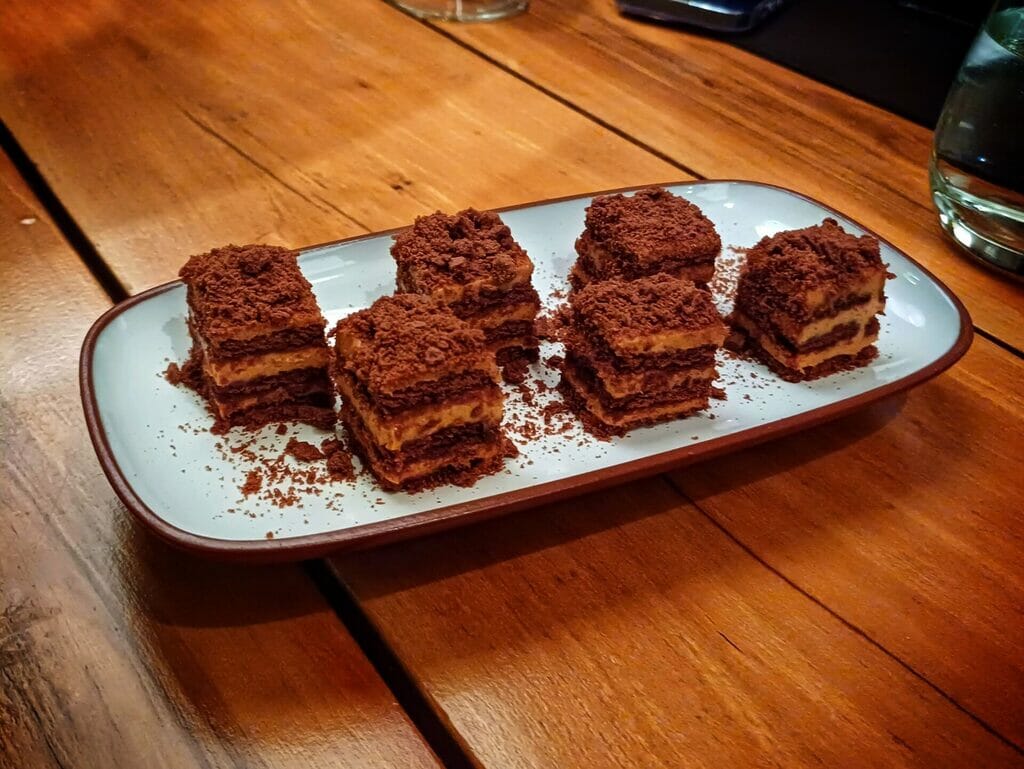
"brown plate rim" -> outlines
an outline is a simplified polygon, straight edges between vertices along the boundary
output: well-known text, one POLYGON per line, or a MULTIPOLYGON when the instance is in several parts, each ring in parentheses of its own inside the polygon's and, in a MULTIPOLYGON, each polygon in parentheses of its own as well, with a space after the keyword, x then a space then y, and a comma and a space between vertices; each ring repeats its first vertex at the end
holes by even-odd
MULTIPOLYGON (((960 330, 957 339, 941 357, 910 375, 859 395, 744 431, 567 478, 384 521, 279 540, 222 540, 193 534, 168 523, 144 503, 123 474, 110 447, 100 416, 93 381, 92 364, 97 340, 106 326, 131 307, 183 284, 176 280, 150 288, 111 307, 93 323, 83 342, 79 364, 80 390, 88 432, 102 469, 117 496, 137 520, 162 539, 180 548, 220 560, 263 562, 303 560, 354 549, 380 545, 427 534, 537 506, 677 468, 780 437, 835 419, 875 402, 910 389, 944 372, 965 354, 973 341, 973 325, 968 311, 958 297, 928 269, 870 229, 837 210, 809 196, 778 185, 740 179, 667 181, 658 186, 698 186, 706 184, 741 184, 776 189, 809 202, 842 217, 902 255, 938 286, 959 312, 960 330)), ((565 201, 643 189, 642 185, 558 197, 496 209, 505 212, 565 201)), ((303 253, 329 246, 386 236, 405 228, 400 227, 299 248, 303 253)))

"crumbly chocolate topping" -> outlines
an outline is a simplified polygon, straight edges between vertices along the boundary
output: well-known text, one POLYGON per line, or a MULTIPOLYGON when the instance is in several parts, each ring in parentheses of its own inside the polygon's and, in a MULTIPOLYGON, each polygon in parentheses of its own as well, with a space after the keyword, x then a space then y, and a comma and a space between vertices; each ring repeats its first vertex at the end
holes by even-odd
POLYGON ((339 366, 350 372, 374 394, 391 394, 408 387, 413 381, 440 368, 472 370, 494 359, 484 346, 484 334, 457 317, 442 303, 430 297, 411 294, 398 294, 379 299, 370 307, 340 321, 334 330, 339 366), (358 341, 347 356, 341 340, 351 337, 358 341))
POLYGON ((651 187, 637 192, 630 197, 622 194, 606 195, 595 198, 586 211, 586 234, 614 257, 645 265, 671 255, 679 256, 688 255, 695 259, 712 258, 721 250, 721 240, 713 224, 696 205, 660 187, 651 187))
POLYGON ((820 225, 782 232, 764 238, 749 251, 740 275, 735 305, 752 317, 761 319, 770 317, 773 311, 780 309, 796 319, 809 319, 814 309, 806 304, 809 292, 822 292, 825 302, 841 300, 852 292, 860 292, 866 281, 888 267, 881 260, 878 240, 870 236, 855 236, 842 229, 834 219, 826 218, 820 225))
POLYGON ((572 295, 570 299, 575 324, 586 332, 600 337, 611 345, 616 338, 643 336, 671 330, 698 330, 722 324, 722 320, 708 291, 697 288, 693 282, 663 274, 657 274, 633 281, 611 280, 589 285, 572 295))
POLYGON ((487 279, 498 286, 508 284, 524 264, 532 266, 527 254, 516 242, 498 214, 470 208, 451 215, 438 212, 416 218, 413 226, 397 234, 391 252, 400 270, 411 282, 405 289, 425 293, 450 285, 463 285, 475 280, 487 279))
POLYGON ((267 245, 227 246, 192 256, 178 273, 188 287, 191 312, 201 334, 209 340, 229 339, 241 329, 254 326, 277 328, 285 327, 296 313, 321 315, 309 284, 298 268, 295 252, 281 247, 267 245))

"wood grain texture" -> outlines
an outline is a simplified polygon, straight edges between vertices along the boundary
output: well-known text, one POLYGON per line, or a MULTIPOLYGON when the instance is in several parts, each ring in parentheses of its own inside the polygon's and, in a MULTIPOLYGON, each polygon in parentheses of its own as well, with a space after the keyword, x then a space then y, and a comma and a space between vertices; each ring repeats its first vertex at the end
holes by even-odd
POLYGON ((400 546, 336 559, 333 565, 474 757, 484 767, 586 767, 1023 766, 1024 759, 912 673, 750 556, 661 478, 400 546))
POLYGON ((965 257, 942 233, 929 197, 927 169, 932 137, 928 130, 725 43, 685 31, 623 18, 607 0, 568 3, 561 0, 536 0, 526 14, 499 25, 443 25, 438 28, 704 177, 750 179, 790 187, 816 198, 862 222, 933 270, 961 296, 978 326, 1020 349, 1024 348, 1024 290, 1020 284, 995 274, 965 257))
POLYGON ((1024 636, 1024 419, 1024 363, 980 338, 960 365, 896 403, 884 404, 816 430, 672 474, 675 484, 759 556, 888 649, 1017 744, 1024 745, 1024 663, 1019 646, 1024 636))
POLYGON ((0 312, 0 468, 0 766, 6 769, 150 767, 438 767, 435 759, 349 635, 299 567, 244 569, 214 565, 168 550, 133 526, 100 472, 86 433, 78 396, 76 365, 80 342, 92 318, 110 303, 5 160, 0 156, 0 285, 4 286, 0 312))
POLYGON ((106 261, 131 292, 173 277, 185 255, 224 243, 263 241, 298 246, 401 225, 438 208, 493 207, 610 187, 681 178, 680 171, 457 46, 379 0, 296 3, 181 0, 153 5, 136 0, 91 0, 52 14, 30 0, 11 0, 0 7, 0 97, 6 105, 3 118, 106 261))

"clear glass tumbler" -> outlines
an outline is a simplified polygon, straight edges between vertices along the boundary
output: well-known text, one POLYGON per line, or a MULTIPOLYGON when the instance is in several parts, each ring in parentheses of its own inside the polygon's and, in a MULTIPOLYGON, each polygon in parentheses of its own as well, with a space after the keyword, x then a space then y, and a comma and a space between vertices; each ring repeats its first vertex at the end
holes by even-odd
POLYGON ((490 21, 505 18, 522 12, 528 8, 528 0, 388 0, 394 5, 418 17, 423 18, 468 22, 477 21, 490 21))
POLYGON ((1019 275, 1024 274, 1024 0, 999 0, 968 53, 947 99, 937 125, 930 169, 931 193, 943 228, 971 254, 1019 275))

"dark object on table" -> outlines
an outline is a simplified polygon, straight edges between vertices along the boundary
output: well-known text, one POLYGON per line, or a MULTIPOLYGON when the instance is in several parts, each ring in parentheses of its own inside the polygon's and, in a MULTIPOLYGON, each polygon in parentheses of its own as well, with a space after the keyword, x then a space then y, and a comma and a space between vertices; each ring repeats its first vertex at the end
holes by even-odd
MULTIPOLYGON (((991 3, 987 0, 862 0, 858 2, 837 2, 833 0, 794 0, 762 25, 744 34, 730 34, 725 38, 732 44, 925 126, 934 129, 946 95, 991 3)), ((619 0, 619 5, 654 2, 659 0, 619 0)))
POLYGON ((660 21, 687 24, 718 32, 741 32, 753 29, 786 0, 687 0, 617 0, 618 7, 624 13, 651 18, 660 21))

